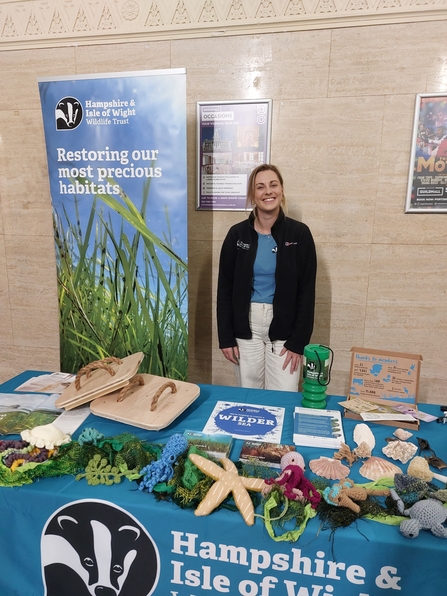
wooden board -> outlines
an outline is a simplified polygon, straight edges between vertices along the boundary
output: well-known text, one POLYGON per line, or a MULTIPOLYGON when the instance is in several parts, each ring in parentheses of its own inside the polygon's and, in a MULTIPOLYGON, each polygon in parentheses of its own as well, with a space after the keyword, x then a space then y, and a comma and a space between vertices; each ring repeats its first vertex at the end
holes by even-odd
POLYGON ((121 364, 117 363, 112 363, 108 366, 114 371, 113 377, 108 370, 99 368, 91 372, 90 376, 84 375, 79 378, 80 384, 80 388, 77 390, 75 380, 67 387, 55 402, 56 407, 69 410, 89 402, 103 395, 121 388, 128 384, 129 380, 136 374, 144 356, 143 352, 138 352, 127 357, 121 359, 121 364))
POLYGON ((144 385, 132 386, 124 397, 122 401, 118 401, 121 391, 114 392, 94 400, 90 405, 92 413, 103 417, 148 430, 159 430, 167 427, 184 411, 189 407, 200 394, 200 388, 196 385, 189 383, 149 374, 136 375, 142 378, 144 385), (158 399, 155 410, 151 412, 151 403, 158 390, 168 382, 175 383, 176 393, 172 393, 171 388, 166 388, 158 399))

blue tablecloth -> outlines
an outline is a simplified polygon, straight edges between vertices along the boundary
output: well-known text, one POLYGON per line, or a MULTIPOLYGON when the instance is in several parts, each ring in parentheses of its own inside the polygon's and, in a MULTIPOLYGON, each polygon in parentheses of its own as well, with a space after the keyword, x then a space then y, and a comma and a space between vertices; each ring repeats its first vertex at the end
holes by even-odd
MULTIPOLYGON (((440 596, 446 587, 442 569, 446 559, 447 541, 423 530, 414 541, 401 536, 399 528, 363 519, 347 528, 337 530, 334 535, 322 530, 318 516, 311 520, 297 542, 276 542, 270 538, 261 519, 257 518, 254 526, 247 526, 238 512, 221 509, 206 517, 197 517, 191 509, 181 509, 169 501, 157 501, 153 495, 138 490, 136 484, 126 480, 114 486, 91 486, 70 476, 44 479, 18 488, 0 488, 0 534, 1 538, 0 577, 0 595, 5 596, 138 596, 197 596, 201 594, 224 594, 248 596, 373 596, 399 594, 405 596, 440 596), (131 546, 123 560, 113 549, 113 529, 108 533, 98 521, 86 520, 97 542, 82 539, 69 553, 65 541, 60 540, 60 566, 77 552, 79 569, 72 571, 67 567, 67 586, 62 593, 43 578, 43 565, 57 562, 42 559, 50 525, 58 524, 60 528, 81 526, 81 509, 92 511, 98 506, 112 512, 119 532, 145 535, 141 545, 145 555, 138 557, 137 548, 131 546), (91 573, 100 552, 101 566, 122 579, 108 582, 109 588, 94 592, 94 586, 99 583, 91 573), (139 573, 140 581, 129 581, 132 562, 144 561, 139 573)), ((300 394, 205 385, 200 385, 200 397, 169 427, 155 433, 90 415, 81 428, 92 427, 109 437, 127 431, 149 442, 166 443, 173 433, 188 430, 201 430, 218 400, 264 405, 282 405, 286 410, 282 443, 292 443, 292 411, 300 402, 300 394)), ((419 430, 410 440, 416 443, 416 436, 425 438, 439 457, 447 459, 447 425, 422 422, 419 430)), ((381 449, 396 428, 372 424, 376 440, 374 454, 382 456, 381 449)), ((27 371, 0 386, 0 392, 8 393, 39 372, 27 371)), ((333 450, 298 447, 306 462, 322 455, 332 457, 333 450)), ((343 419, 346 442, 353 448, 352 434, 356 421, 343 419)), ((237 461, 242 442, 234 441, 230 459, 237 461)), ((337 408, 342 398, 329 395, 327 408, 337 408)), ((366 482, 358 473, 359 464, 354 464, 350 476, 355 481, 366 482)), ((438 415, 440 407, 423 404, 422 410, 438 415)), ((308 470, 305 476, 312 480, 313 474, 308 470)), ((408 465, 399 464, 404 473, 408 465)))

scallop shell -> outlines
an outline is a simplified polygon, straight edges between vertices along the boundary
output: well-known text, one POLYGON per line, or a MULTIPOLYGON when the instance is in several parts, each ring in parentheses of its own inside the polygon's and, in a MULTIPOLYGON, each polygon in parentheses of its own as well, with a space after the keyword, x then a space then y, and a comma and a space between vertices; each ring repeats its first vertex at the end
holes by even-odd
POLYGON ((415 454, 417 450, 417 446, 415 444, 406 442, 401 440, 397 440, 389 443, 381 451, 388 457, 392 459, 397 460, 403 463, 407 463, 415 454))
POLYGON ((401 474, 402 470, 396 465, 382 458, 373 456, 366 461, 359 470, 359 473, 364 477, 370 480, 375 481, 384 478, 394 478, 394 474, 401 474))
POLYGON ((324 478, 335 480, 339 480, 345 478, 349 475, 350 469, 338 460, 331 458, 321 456, 319 459, 314 459, 309 462, 309 469, 317 475, 324 478))
POLYGON ((354 427, 353 435, 353 439, 355 443, 359 446, 363 443, 367 443, 372 452, 375 446, 375 439, 374 435, 368 425, 362 423, 358 424, 354 427))
POLYGON ((413 433, 401 428, 399 428, 395 430, 393 434, 399 439, 402 441, 406 441, 408 439, 413 436, 413 433))

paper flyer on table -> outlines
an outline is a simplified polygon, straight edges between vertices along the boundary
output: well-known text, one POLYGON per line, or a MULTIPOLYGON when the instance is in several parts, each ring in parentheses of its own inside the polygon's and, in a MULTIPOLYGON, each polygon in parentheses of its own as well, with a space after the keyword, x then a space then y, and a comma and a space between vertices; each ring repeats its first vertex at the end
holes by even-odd
POLYGON ((316 409, 312 408, 296 407, 294 411, 294 429, 293 440, 296 445, 307 446, 315 446, 331 448, 340 448, 341 444, 345 441, 341 415, 340 411, 336 410, 316 409))
POLYGON ((61 394, 74 380, 76 375, 70 373, 54 372, 56 373, 45 374, 33 377, 20 385, 19 387, 15 388, 15 391, 30 392, 53 394, 61 394))
POLYGON ((10 394, 0 394, 0 435, 19 434, 24 430, 53 423, 64 432, 71 435, 82 423, 90 413, 90 407, 77 408, 69 412, 56 408, 55 403, 60 394, 45 395, 41 394, 30 394, 12 393, 10 394))
POLYGON ((285 408, 279 407, 223 401, 218 401, 215 406, 202 432, 213 434, 218 433, 226 433, 237 439, 250 440, 262 442, 277 443, 281 443, 281 437, 284 420, 285 408))
POLYGON ((412 422, 416 419, 412 415, 406 414, 396 413, 368 412, 364 412, 360 414, 361 418, 365 421, 375 422, 386 421, 407 421, 412 422))

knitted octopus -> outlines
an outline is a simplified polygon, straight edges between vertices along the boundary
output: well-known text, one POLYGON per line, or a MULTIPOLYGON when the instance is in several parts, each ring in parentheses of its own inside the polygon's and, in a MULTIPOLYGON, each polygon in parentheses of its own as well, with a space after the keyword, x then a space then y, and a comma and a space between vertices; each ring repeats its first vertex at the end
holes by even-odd
POLYGON ((302 501, 300 502, 308 501, 311 505, 312 509, 316 509, 321 499, 320 494, 310 481, 304 477, 304 469, 305 465, 302 456, 296 452, 290 451, 281 458, 281 475, 277 478, 264 479, 265 484, 269 486, 262 491, 264 495, 271 491, 272 484, 280 486, 285 496, 291 500, 302 501))
POLYGON ((188 447, 188 441, 182 434, 173 434, 161 453, 160 459, 144 467, 140 473, 143 477, 139 485, 140 490, 146 489, 151 493, 157 483, 170 481, 174 474, 174 465, 177 459, 188 447))

